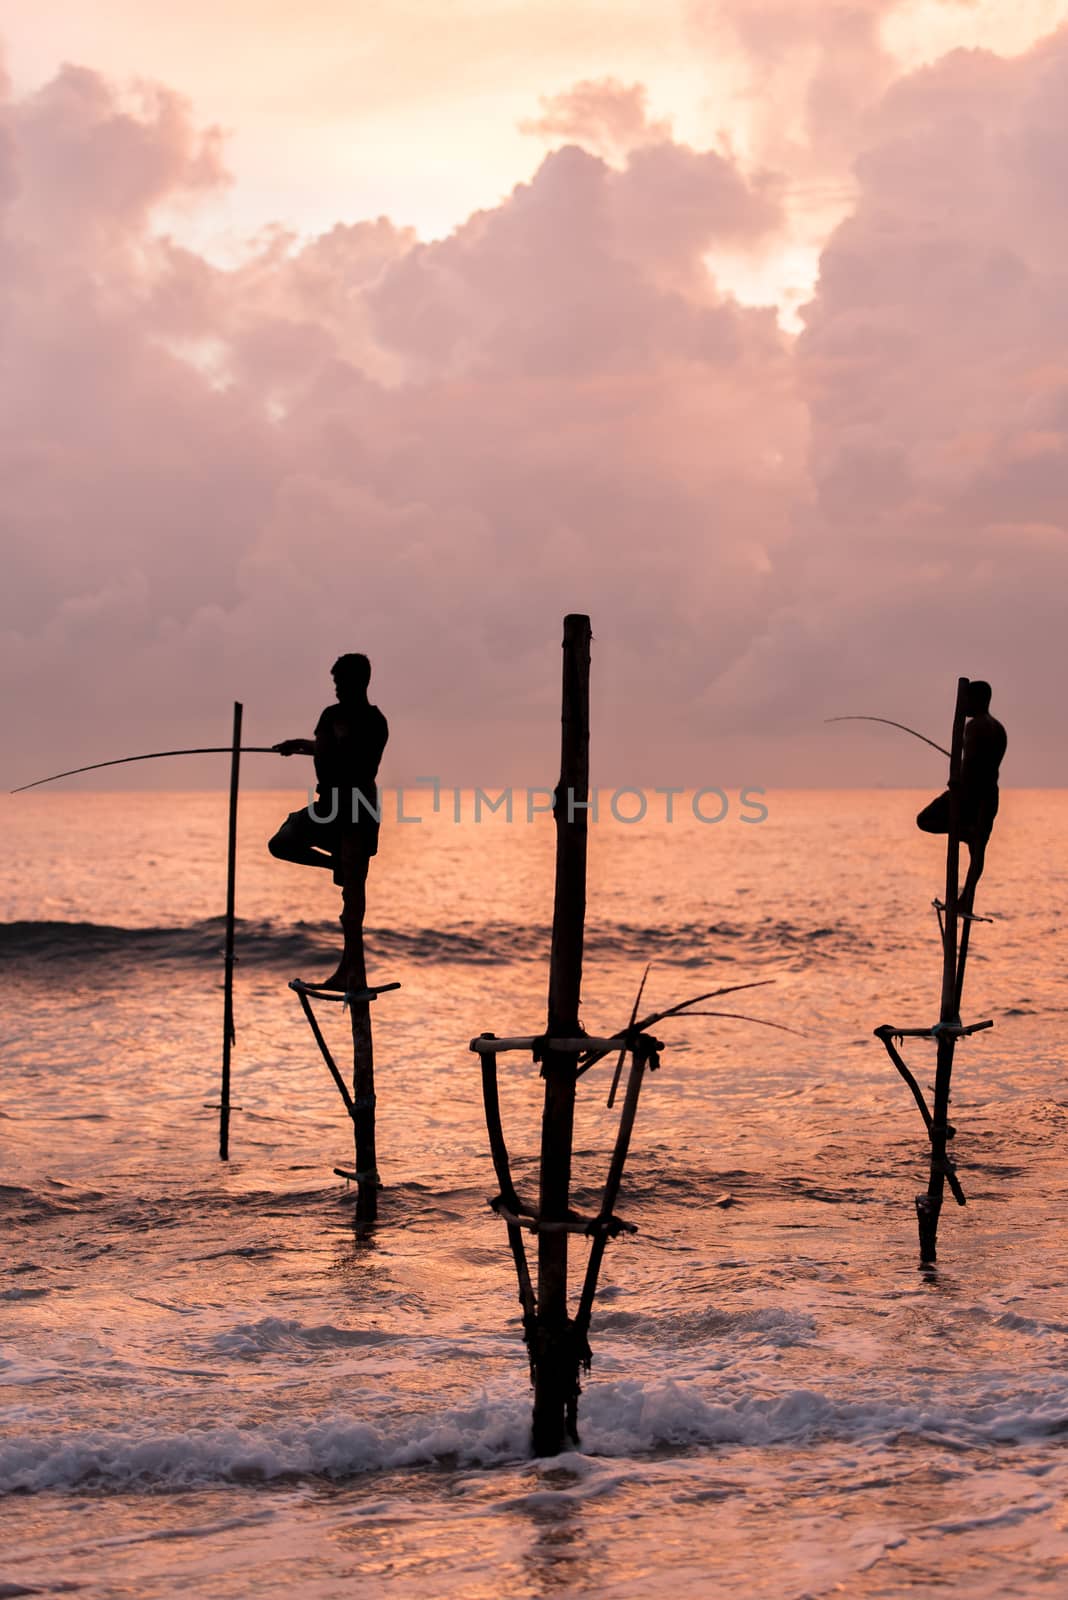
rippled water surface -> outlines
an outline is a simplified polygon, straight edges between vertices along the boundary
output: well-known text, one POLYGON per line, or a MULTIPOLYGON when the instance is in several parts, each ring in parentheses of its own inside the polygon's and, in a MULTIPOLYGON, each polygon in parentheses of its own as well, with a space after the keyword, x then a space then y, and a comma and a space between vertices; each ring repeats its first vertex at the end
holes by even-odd
MULTIPOLYGON (((912 828, 918 794, 769 794, 767 823, 677 821, 600 822, 592 834, 584 1025, 600 1033, 625 1024, 644 962, 651 1007, 724 983, 774 978, 737 1007, 804 1031, 802 1036, 705 1018, 662 1024, 664 1067, 648 1080, 619 1208, 641 1231, 610 1245, 591 1334, 595 1362, 580 1403, 581 1447, 549 1463, 528 1458, 529 1393, 507 1242, 485 1203, 493 1192, 470 1036, 542 1029, 552 883, 552 824, 440 815, 406 827, 388 811, 367 917, 371 973, 403 985, 375 1006, 382 1223, 369 1239, 354 1237, 352 1200, 331 1169, 352 1159, 347 1121, 286 980, 321 975, 332 965, 337 908, 330 878, 271 861, 262 843, 295 798, 253 792, 243 799, 232 1161, 216 1160, 225 800, 220 795, 78 795, 47 791, 6 801, 8 864, 0 907, 2 1030, 0 1368, 0 1594, 336 1596, 343 1582, 383 1595, 860 1597, 1059 1595, 1068 1580, 1068 1195, 1062 1029, 1068 994, 1064 925, 1066 794, 1007 791, 983 884, 964 1010, 996 1025, 959 1049, 952 1105, 967 1209, 946 1204, 937 1271, 918 1271, 912 1196, 925 1182, 924 1128, 871 1030, 881 1022, 926 1026, 937 1017, 939 845, 912 828)), ((613 1132, 602 1068, 581 1079, 576 1138, 576 1203, 594 1207, 613 1132)), ((502 1057, 502 1098, 518 1176, 531 1188, 541 1085, 529 1060, 502 1057)), ((914 1043, 907 1058, 929 1083, 933 1047, 914 1043)), ((343 1052, 344 1020, 325 1018, 343 1052)))

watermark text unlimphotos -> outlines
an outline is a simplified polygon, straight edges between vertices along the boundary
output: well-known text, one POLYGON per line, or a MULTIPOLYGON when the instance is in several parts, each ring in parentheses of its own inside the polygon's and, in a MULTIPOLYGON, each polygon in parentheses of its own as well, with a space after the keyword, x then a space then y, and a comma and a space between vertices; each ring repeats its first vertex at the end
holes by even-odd
MULTIPOLYGON (((745 786, 734 797, 722 787, 708 787, 692 790, 680 787, 594 789, 587 798, 581 798, 570 788, 560 796, 560 814, 570 822, 584 815, 594 824, 609 820, 625 826, 652 821, 674 823, 691 818, 704 825, 716 825, 730 819, 749 825, 764 823, 769 816, 764 787, 745 786)), ((432 815, 449 814, 456 825, 469 820, 478 825, 491 816, 502 816, 508 822, 533 823, 539 815, 554 814, 558 797, 554 789, 506 786, 495 793, 482 788, 464 789, 443 785, 438 778, 428 777, 415 779, 416 798, 402 787, 395 790, 395 820, 399 825, 424 822, 428 788, 432 815)), ((351 815, 342 819, 357 824, 364 817, 381 823, 386 806, 386 792, 379 790, 368 798, 361 790, 332 790, 326 796, 309 789, 308 811, 313 820, 325 824, 336 822, 351 796, 351 815)))

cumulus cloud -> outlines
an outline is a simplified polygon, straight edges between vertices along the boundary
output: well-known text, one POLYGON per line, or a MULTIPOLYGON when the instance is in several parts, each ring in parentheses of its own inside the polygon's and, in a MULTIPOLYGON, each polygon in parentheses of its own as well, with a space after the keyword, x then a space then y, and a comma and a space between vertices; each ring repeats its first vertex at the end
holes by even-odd
POLYGON ((443 240, 426 245, 385 219, 338 227, 309 243, 272 229, 229 271, 154 233, 153 210, 226 180, 214 136, 197 133, 180 101, 160 90, 122 98, 97 75, 73 68, 39 94, 4 110, 16 179, 3 233, 22 264, 3 291, 13 381, 2 423, 9 578, 0 653, 23 719, 19 756, 31 768, 60 748, 74 759, 126 741, 199 738, 229 693, 242 695, 267 736, 302 726, 321 694, 325 665, 341 647, 366 647, 395 727, 394 772, 452 771, 460 781, 530 775, 532 760, 552 760, 557 629, 563 611, 588 607, 616 651, 599 726, 605 760, 653 766, 688 743, 686 678, 731 660, 760 615, 774 548, 787 534, 785 485, 800 472, 803 419, 791 386, 789 346, 770 311, 742 308, 719 292, 702 259, 714 240, 762 237, 777 224, 777 200, 721 156, 659 138, 615 165, 572 143, 550 153, 532 180, 443 240), (81 140, 75 213, 60 222, 63 152, 81 140), (640 752, 629 753, 636 716, 646 722, 640 752))
POLYGON ((761 158, 786 166, 795 176, 847 172, 863 117, 893 77, 894 63, 883 44, 881 25, 898 0, 719 0, 692 0, 687 9, 690 29, 706 48, 728 40, 748 65, 749 140, 761 158))
POLYGON ((854 213, 831 237, 797 354, 797 374, 811 417, 812 505, 798 524, 805 551, 792 597, 732 673, 730 686, 783 721, 795 717, 798 660, 803 660, 817 707, 841 709, 843 678, 861 709, 907 712, 929 724, 944 710, 957 671, 1002 685, 1001 705, 1020 733, 1018 780, 1065 781, 1064 760, 1051 737, 1063 668, 1057 616, 1068 575, 1068 306, 1064 214, 1057 173, 1068 130, 1068 32, 1011 61, 983 52, 956 52, 895 86, 882 102, 869 145, 857 163, 860 190, 854 213))
POLYGON ((671 126, 667 120, 649 118, 647 89, 640 83, 624 84, 616 78, 596 80, 586 79, 557 94, 540 97, 541 116, 520 121, 520 131, 538 136, 578 143, 585 148, 610 156, 625 153, 644 143, 663 143, 671 138, 671 126))
POLYGON ((11 782, 51 764, 225 730, 229 698, 244 698, 255 743, 301 731, 322 696, 326 665, 341 648, 366 648, 394 731, 389 776, 435 772, 459 782, 536 779, 553 768, 559 617, 589 609, 597 638, 595 753, 599 777, 626 782, 927 780, 905 753, 862 771, 818 730, 821 716, 852 708, 902 716, 938 731, 959 671, 994 679, 1013 734, 1013 779, 1064 780, 1063 757, 1050 735, 1068 531, 1068 303, 1059 173, 1068 117, 1068 33, 1016 59, 961 52, 892 85, 866 123, 853 210, 830 238, 802 337, 784 336, 772 310, 743 306, 721 291, 705 263, 718 247, 771 244, 784 224, 780 191, 720 150, 696 150, 649 121, 640 94, 587 83, 545 107, 564 139, 528 182, 432 244, 385 218, 345 223, 310 241, 273 228, 228 270, 156 233, 156 213, 227 181, 219 143, 164 89, 124 94, 79 68, 0 115, 0 305, 8 378, 0 403, 6 583, 0 616, 0 661, 18 717, 11 782))

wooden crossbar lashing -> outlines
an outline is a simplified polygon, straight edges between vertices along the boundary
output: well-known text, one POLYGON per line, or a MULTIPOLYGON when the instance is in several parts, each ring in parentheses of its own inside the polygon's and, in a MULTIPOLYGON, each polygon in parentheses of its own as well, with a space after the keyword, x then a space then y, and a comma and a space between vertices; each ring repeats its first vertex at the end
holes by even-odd
POLYGON ((510 1051, 548 1050, 560 1054, 582 1054, 588 1052, 604 1054, 633 1046, 633 1041, 624 1036, 603 1037, 585 1036, 566 1038, 547 1038, 543 1035, 514 1036, 498 1038, 491 1035, 484 1035, 470 1040, 469 1049, 476 1054, 498 1054, 510 1051))
POLYGON ((401 988, 400 982, 393 982, 357 990, 341 991, 303 982, 303 980, 296 979, 289 982, 289 988, 300 996, 306 995, 320 1000, 348 1004, 355 1002, 368 1002, 377 999, 380 994, 401 988))
POLYGON ((927 1038, 937 1041, 940 1035, 952 1035, 958 1038, 968 1037, 977 1032, 992 1028, 994 1024, 993 1020, 986 1020, 965 1026, 955 1023, 938 1023, 926 1028, 902 1028, 884 1023, 874 1030, 874 1036, 881 1038, 888 1037, 897 1039, 912 1038, 927 1038))
POLYGON ((538 1214, 522 1206, 515 1212, 508 1209, 499 1197, 489 1203, 494 1212, 510 1225, 523 1228, 532 1233, 566 1232, 571 1234, 593 1236, 603 1231, 612 1236, 622 1233, 633 1234, 638 1232, 637 1226, 616 1216, 583 1216, 576 1214, 564 1220, 542 1221, 538 1214))
MULTIPOLYGON (((961 912, 958 906, 958 920, 964 923, 971 923, 980 922, 992 924, 995 919, 991 916, 961 912)), ((942 914, 946 909, 945 903, 936 897, 931 902, 938 915, 940 926, 942 926, 942 914)))

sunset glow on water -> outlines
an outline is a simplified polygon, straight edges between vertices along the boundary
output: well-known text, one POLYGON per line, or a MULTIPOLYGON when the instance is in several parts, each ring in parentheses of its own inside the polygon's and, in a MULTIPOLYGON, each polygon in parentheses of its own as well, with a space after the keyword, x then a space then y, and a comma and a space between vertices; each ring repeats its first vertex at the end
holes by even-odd
POLYGON ((1044 1599, 1068 1587, 1068 1356, 1065 597, 1068 592, 1068 0, 25 0, 0 18, 0 974, 0 1597, 75 1593, 87 1600, 548 1600, 1044 1599), (587 1041, 623 1032, 646 1078, 619 1196, 603 1191, 621 1116, 587 1041), (386 789, 383 822, 342 817, 327 841, 302 814, 312 778, 323 794, 386 789), (472 1037, 525 1040, 498 1063, 511 1185, 472 1037), (295 979, 365 992, 375 1001, 313 1005, 340 1064, 332 1079, 295 979), (228 1162, 216 1156, 229 1001, 236 1017, 228 1162), (588 884, 581 825, 552 819, 550 783, 585 797, 590 769, 588 884), (589 1330, 574 1301, 620 1215, 638 1229, 610 1239, 589 1330), (954 936, 959 882, 965 910, 995 816, 975 920, 954 936), (587 1330, 593 1350, 573 1436, 566 1423, 587 1330), (573 1060, 580 1060, 572 1184, 566 1181, 573 1060), (524 1280, 516 1217, 539 1232, 524 1280), (236 838, 237 924, 225 909, 236 838))
MULTIPOLYGON (((214 1157, 225 804, 221 795, 29 794, 7 803, 14 864, 3 902, 4 1215, 2 1579, 47 1593, 73 1581, 96 1593, 331 1596, 348 1580, 384 1594, 710 1594, 895 1596, 945 1581, 971 1595, 1042 1594, 1066 1561, 1068 1256, 1064 1247, 1063 872, 1048 843, 1068 821, 1064 794, 1007 790, 984 886, 966 1012, 996 1026, 959 1050, 952 1108, 967 1209, 944 1211, 937 1273, 918 1271, 912 1195, 925 1184, 926 1143, 916 1109, 871 1032, 880 1021, 923 1026, 937 1014, 939 846, 912 828, 919 793, 769 792, 764 825, 594 827, 583 1021, 596 1032, 623 1026, 646 959, 653 1006, 723 983, 774 977, 738 1007, 803 1030, 804 1038, 713 1019, 662 1025, 664 1066, 647 1082, 619 1208, 641 1231, 611 1245, 591 1333, 595 1361, 580 1403, 581 1448, 542 1465, 528 1459, 528 1380, 504 1231, 485 1205, 494 1190, 470 1037, 542 1028, 552 879, 552 823, 387 822, 370 881, 370 974, 404 985, 375 1006, 382 1223, 371 1241, 353 1242, 351 1202, 330 1169, 352 1159, 344 1114, 286 981, 325 973, 334 948, 335 890, 262 851, 292 795, 251 792, 242 806, 233 1160, 214 1157)), ((575 1203, 593 1206, 612 1138, 604 1067, 580 1080, 575 1203)), ((532 1183, 541 1085, 528 1059, 502 1058, 503 1106, 521 1188, 532 1183)), ((930 1046, 907 1052, 924 1083, 930 1046)))

